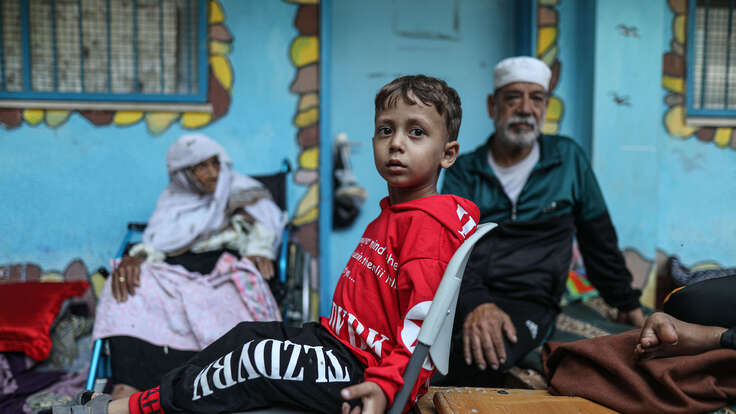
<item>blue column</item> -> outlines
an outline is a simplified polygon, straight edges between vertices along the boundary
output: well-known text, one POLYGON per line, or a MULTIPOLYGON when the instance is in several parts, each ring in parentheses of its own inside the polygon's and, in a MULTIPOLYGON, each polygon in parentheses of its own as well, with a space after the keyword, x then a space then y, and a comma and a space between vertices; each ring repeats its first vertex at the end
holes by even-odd
POLYGON ((517 55, 535 56, 537 33, 537 0, 517 0, 515 4, 516 32, 516 37, 517 41, 516 50, 517 55))
MULTIPOLYGON (((330 268, 330 235, 332 231, 332 200, 333 196, 332 181, 332 143, 331 104, 330 100, 331 90, 330 86, 331 78, 331 43, 332 29, 331 25, 332 5, 332 0, 322 0, 320 6, 320 37, 319 42, 320 58, 320 114, 319 118, 320 128, 320 141, 319 164, 320 177, 319 220, 319 266, 320 282, 331 280, 326 273, 330 268)), ((320 283, 320 314, 325 315, 329 311, 332 292, 323 291, 324 284, 320 283)))

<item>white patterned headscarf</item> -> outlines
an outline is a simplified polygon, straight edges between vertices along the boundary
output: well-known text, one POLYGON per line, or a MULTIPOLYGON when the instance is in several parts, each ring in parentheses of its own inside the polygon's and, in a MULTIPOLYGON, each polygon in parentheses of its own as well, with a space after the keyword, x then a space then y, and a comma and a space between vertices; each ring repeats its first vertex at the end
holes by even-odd
MULTIPOLYGON (((189 246, 198 239, 208 237, 226 227, 230 221, 227 215, 228 201, 233 193, 241 193, 256 189, 261 189, 262 185, 255 179, 233 172, 232 161, 221 145, 205 135, 197 133, 183 135, 172 144, 167 153, 166 160, 170 182, 159 198, 155 209, 143 235, 143 242, 152 246, 156 249, 168 253, 180 250, 189 246), (190 171, 191 167, 216 155, 221 163, 215 193, 208 193, 203 190, 190 171)), ((257 202, 253 207, 258 212, 252 215, 261 222, 261 216, 267 216, 264 224, 279 234, 283 225, 282 219, 283 215, 275 204, 268 199, 266 203, 257 202)))

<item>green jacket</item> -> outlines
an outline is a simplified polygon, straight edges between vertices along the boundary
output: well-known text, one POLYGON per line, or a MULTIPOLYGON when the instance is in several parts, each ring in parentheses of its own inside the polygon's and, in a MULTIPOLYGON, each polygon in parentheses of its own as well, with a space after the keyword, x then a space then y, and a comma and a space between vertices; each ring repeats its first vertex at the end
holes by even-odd
POLYGON ((568 137, 541 135, 540 140, 540 158, 521 191, 516 206, 512 204, 488 162, 490 143, 493 137, 472 152, 461 156, 445 175, 442 192, 457 195, 475 202, 479 208, 482 222, 495 222, 500 226, 479 242, 469 261, 459 299, 458 314, 461 318, 480 304, 493 301, 498 296, 530 300, 556 308, 564 291, 571 258, 573 237, 577 237, 588 277, 609 304, 625 311, 639 307, 638 292, 631 288, 631 277, 618 246, 618 240, 594 173, 581 147, 568 137))
POLYGON ((588 220, 603 214, 607 209, 592 169, 581 147, 569 137, 540 135, 540 159, 532 171, 518 198, 517 206, 513 206, 489 164, 488 157, 491 139, 470 153, 460 156, 454 166, 446 172, 442 192, 455 194, 473 201, 479 206, 482 222, 529 221, 570 214, 581 220, 588 220))

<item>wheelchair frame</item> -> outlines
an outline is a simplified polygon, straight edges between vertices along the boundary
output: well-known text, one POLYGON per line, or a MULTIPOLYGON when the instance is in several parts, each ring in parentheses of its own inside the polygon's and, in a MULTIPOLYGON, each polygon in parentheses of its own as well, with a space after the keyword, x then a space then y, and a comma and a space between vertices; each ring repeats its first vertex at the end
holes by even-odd
MULTIPOLYGON (((280 304, 282 319, 286 324, 295 325, 300 325, 312 319, 313 310, 310 302, 309 265, 311 259, 308 253, 297 243, 291 240, 293 225, 288 221, 282 233, 282 238, 277 263, 279 279, 286 287, 286 295, 280 304), (291 260, 292 267, 288 268, 291 260)), ((94 342, 90 366, 85 389, 95 391, 97 378, 110 378, 111 372, 109 357, 109 348, 105 350, 107 355, 103 355, 103 347, 107 348, 107 342, 104 337, 94 342)), ((286 181, 292 169, 289 159, 283 159, 280 171, 274 174, 253 177, 263 183, 270 190, 269 185, 260 179, 268 179, 283 175, 284 186, 282 194, 278 195, 274 194, 274 199, 281 209, 287 210, 286 199, 286 181)), ((146 227, 146 223, 129 222, 127 226, 127 230, 115 257, 121 258, 135 235, 144 231, 146 227)))

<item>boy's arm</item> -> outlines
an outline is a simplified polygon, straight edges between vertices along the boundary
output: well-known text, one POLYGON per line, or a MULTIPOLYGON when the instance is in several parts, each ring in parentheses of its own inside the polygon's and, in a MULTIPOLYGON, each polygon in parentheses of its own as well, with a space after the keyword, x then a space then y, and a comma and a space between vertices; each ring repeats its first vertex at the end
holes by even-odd
MULTIPOLYGON (((403 374, 417 342, 418 333, 427 314, 433 298, 445 270, 446 264, 434 259, 415 259, 401 264, 398 270, 398 304, 402 322, 394 327, 394 337, 398 339, 395 348, 389 353, 381 358, 379 366, 369 367, 365 370, 365 382, 375 382, 383 391, 386 397, 387 406, 391 405, 396 394, 403 384, 403 374)), ((434 371, 434 366, 427 359, 412 390, 410 401, 413 401, 418 391, 430 378, 434 371)))

